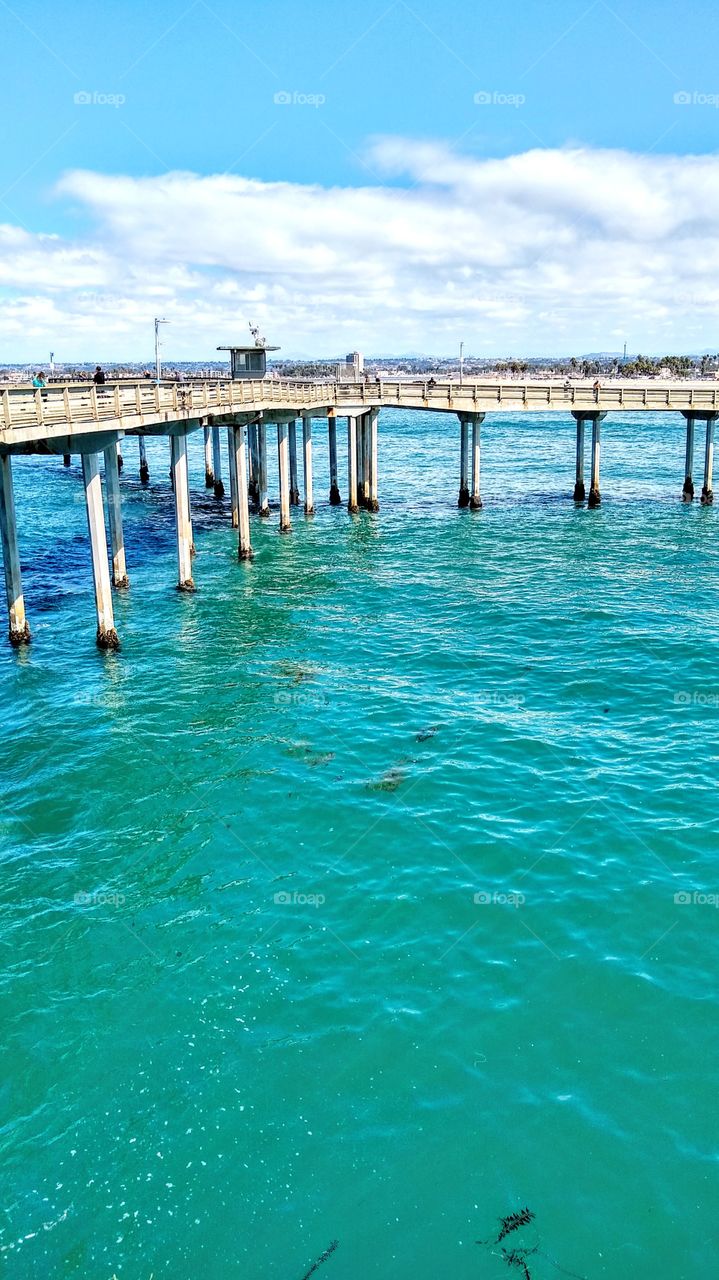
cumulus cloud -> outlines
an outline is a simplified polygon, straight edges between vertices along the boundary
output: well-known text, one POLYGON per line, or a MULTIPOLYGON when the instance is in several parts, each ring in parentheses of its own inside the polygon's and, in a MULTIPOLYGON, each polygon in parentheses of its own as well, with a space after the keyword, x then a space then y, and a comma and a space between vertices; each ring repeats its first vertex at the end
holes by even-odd
POLYGON ((535 150, 497 160, 464 156, 442 144, 381 137, 367 146, 367 162, 378 182, 360 187, 329 187, 177 172, 145 178, 77 171, 65 174, 54 193, 79 211, 91 231, 73 241, 0 226, 0 286, 6 292, 0 327, 8 352, 30 357, 44 347, 65 345, 67 358, 147 357, 152 317, 160 310, 173 322, 168 351, 178 356, 207 358, 218 343, 244 334, 247 319, 256 320, 286 354, 335 354, 355 346, 369 353, 454 350, 459 337, 471 353, 562 352, 616 348, 625 335, 635 350, 696 350, 715 344, 719 289, 713 284, 719 252, 719 158, 659 156, 587 149, 535 150))

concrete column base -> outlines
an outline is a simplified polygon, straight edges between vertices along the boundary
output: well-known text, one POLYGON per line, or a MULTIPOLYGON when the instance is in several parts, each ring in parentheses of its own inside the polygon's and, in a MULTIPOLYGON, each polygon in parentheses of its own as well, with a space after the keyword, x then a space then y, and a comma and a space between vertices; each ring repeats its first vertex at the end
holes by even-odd
POLYGON ((118 472, 122 472, 124 465, 124 459, 122 454, 118 450, 117 456, 118 472))
POLYGON ((701 496, 701 505, 713 505, 714 497, 712 489, 703 488, 701 496))
POLYGON ((147 485, 150 479, 149 468, 147 462, 143 460, 140 465, 139 474, 140 480, 143 485, 147 485))
POLYGON ((573 500, 576 502, 584 502, 586 498, 586 491, 584 482, 580 481, 575 484, 573 495, 573 500))
POLYGON ((686 476, 683 487, 682 496, 684 502, 692 502, 695 495, 695 491, 693 481, 691 476, 686 476))
POLYGON ((210 470, 205 470, 205 487, 209 489, 214 487, 214 473, 210 470))
POLYGON ((267 506, 260 507, 258 513, 260 517, 264 518, 268 518, 270 515, 270 510, 269 505, 265 505, 267 506))
POLYGON ((254 559, 254 552, 252 548, 246 548, 248 549, 243 549, 238 552, 238 559, 242 561, 248 561, 254 559))
POLYGON ((68 468, 71 464, 71 454, 63 454, 63 465, 68 468))
POLYGON ((457 504, 459 508, 465 508, 469 506, 470 497, 469 488, 462 488, 459 492, 458 500, 457 504))
POLYGON ((329 500, 329 504, 332 506, 338 506, 342 504, 342 501, 339 489, 337 485, 332 485, 330 489, 329 500))
POLYGON ((181 592, 190 593, 195 591, 196 589, 193 578, 190 578, 178 583, 176 589, 181 592))
POLYGON ((221 479, 214 481, 213 486, 214 497, 219 499, 224 497, 225 491, 224 485, 221 479))
POLYGON ((379 512, 380 508, 380 505, 377 499, 371 498, 367 500, 366 507, 367 510, 374 513, 379 512))
POLYGON ((120 648, 120 643, 118 635, 114 628, 107 629, 103 629, 98 626, 96 636, 96 643, 99 649, 105 650, 118 651, 120 648))
POLYGON ((598 489, 591 489, 589 495, 587 504, 590 509, 598 508, 601 504, 601 496, 598 489))
POLYGON ((349 514, 356 514, 359 512, 359 508, 358 504, 353 504, 355 503, 348 502, 347 509, 349 514))
POLYGON ((481 510, 483 505, 481 497, 471 497, 469 504, 471 510, 481 510))
POLYGON ((31 642, 31 635, 28 623, 26 621, 23 627, 17 628, 12 627, 9 629, 8 636, 11 646, 16 648, 31 642))
POLYGON ((298 489, 290 489, 290 504, 294 506, 300 506, 300 495, 298 489))

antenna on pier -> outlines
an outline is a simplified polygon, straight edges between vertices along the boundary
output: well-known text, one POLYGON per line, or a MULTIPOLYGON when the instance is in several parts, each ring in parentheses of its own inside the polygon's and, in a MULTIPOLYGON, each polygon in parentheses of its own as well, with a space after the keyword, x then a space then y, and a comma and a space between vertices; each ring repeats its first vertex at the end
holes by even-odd
POLYGON ((255 346, 260 347, 266 347, 266 339, 262 335, 261 337, 259 327, 255 326, 250 322, 249 324, 250 332, 254 340, 255 346))

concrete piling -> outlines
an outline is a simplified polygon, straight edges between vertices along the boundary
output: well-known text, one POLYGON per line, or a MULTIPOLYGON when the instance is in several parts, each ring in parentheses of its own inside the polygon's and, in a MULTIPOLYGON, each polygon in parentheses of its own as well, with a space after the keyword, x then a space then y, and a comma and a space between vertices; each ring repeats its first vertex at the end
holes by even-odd
POLYGON ((63 465, 68 468, 71 464, 71 454, 63 454, 63 465))
POLYGON ((713 505, 713 467, 715 414, 707 417, 706 422, 704 478, 701 496, 701 504, 706 505, 713 505))
POLYGON ((330 482, 329 503, 333 506, 341 505, 341 497, 338 482, 337 435, 336 417, 330 416, 328 420, 329 458, 330 482))
POLYGON ((683 486, 682 496, 684 503, 693 501, 695 493, 693 478, 695 423, 694 415, 685 413, 686 421, 685 475, 683 486))
POLYGON ((254 423, 248 427, 248 444, 249 496, 250 500, 256 508, 259 504, 259 460, 258 425, 254 423))
MULTIPOLYGON (((82 453, 82 466, 94 584, 97 618, 97 628, 96 641, 99 648, 113 650, 120 649, 119 640, 114 624, 113 604, 108 562, 108 552, 104 519, 102 489, 97 453, 82 453)), ((117 465, 116 447, 113 443, 111 447, 117 465)))
POLYGON ((460 479, 458 501, 458 508, 465 508, 469 506, 468 462, 468 420, 460 414, 460 479))
POLYGON ((476 415, 472 420, 471 475, 471 490, 469 506, 473 510, 478 510, 482 508, 482 503, 480 486, 481 480, 481 425, 484 415, 476 415))
POLYGON ((373 409, 366 416, 367 447, 368 453, 368 488, 367 509, 373 512, 379 512, 378 489, 378 421, 379 413, 378 409, 373 409))
POLYGON ((248 452, 246 440, 246 428, 240 425, 230 428, 230 434, 232 438, 234 457, 234 469, 236 478, 237 490, 238 524, 238 557, 242 560, 253 558, 250 533, 249 505, 248 470, 248 452))
POLYGON ((16 647, 30 642, 31 636, 25 613, 24 599, 22 587, 11 462, 11 457, 7 454, 0 454, 0 533, 2 546, 8 617, 8 635, 11 645, 16 647))
POLYGON ((304 416, 302 420, 303 442, 303 470, 305 502, 304 507, 305 515, 314 515, 313 488, 313 453, 312 430, 312 419, 304 416))
POLYGON ((289 452, 290 498, 290 505, 299 505, 300 499, 298 481, 297 444, 296 427, 296 421, 292 420, 288 425, 289 452))
POLYGON ((575 413, 576 431, 575 483, 573 497, 574 502, 584 502, 586 495, 584 476, 584 455, 585 433, 585 422, 584 415, 580 413, 575 413))
POLYGON ((358 441, 357 416, 348 416, 347 421, 348 445, 348 511, 351 515, 359 511, 358 499, 358 441))
POLYGON ((211 429, 213 469, 214 479, 213 491, 216 498, 223 498, 225 491, 222 478, 220 435, 220 427, 213 426, 211 429))
POLYGON ((195 590, 192 572, 193 539, 191 518, 187 454, 187 434, 184 432, 170 436, 175 508, 178 562, 178 591, 191 592, 195 590))
POLYGON ((119 480, 119 460, 115 445, 111 445, 104 449, 104 463, 106 492, 112 561, 112 583, 117 590, 129 587, 129 579, 127 574, 119 480))
POLYGON ((597 508, 601 505, 600 482, 600 456, 601 434, 601 422, 604 415, 596 413, 591 415, 592 427, 591 457, 590 488, 587 505, 591 509, 597 508))
POLYGON ((290 485, 289 472, 290 468, 289 449, 289 434, 288 423, 277 423, 279 484, 280 492, 280 533, 291 532, 290 505, 290 485))
POLYGON ((213 488, 214 484, 214 476, 212 460, 212 445, 211 430, 209 426, 203 427, 204 447, 205 481, 205 488, 213 488))
POLYGON ((232 426, 227 431, 228 455, 228 471, 230 483, 231 507, 231 524, 233 528, 239 528, 238 482, 236 467, 236 451, 232 426))
POLYGON ((121 444, 119 439, 116 444, 116 452, 117 458, 118 472, 121 473, 123 469, 124 465, 124 460, 121 449, 121 444))
POLYGON ((268 496, 267 451, 266 425, 263 421, 258 426, 257 430, 258 434, 258 503, 259 515, 264 518, 269 517, 270 511, 268 496))
POLYGON ((140 480, 143 485, 147 485, 150 479, 147 458, 145 440, 143 436, 138 436, 139 448, 139 458, 140 462, 139 471, 140 480))
POLYGON ((369 425, 369 414, 361 414, 358 420, 358 501, 361 508, 368 509, 370 504, 370 478, 371 456, 371 443, 369 425))

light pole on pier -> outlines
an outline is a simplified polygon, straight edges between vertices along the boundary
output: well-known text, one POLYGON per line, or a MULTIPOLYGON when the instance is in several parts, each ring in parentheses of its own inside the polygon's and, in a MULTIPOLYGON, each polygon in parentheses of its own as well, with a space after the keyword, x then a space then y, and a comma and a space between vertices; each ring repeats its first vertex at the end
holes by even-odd
POLYGON ((464 342, 462 341, 459 348, 459 378, 460 388, 463 384, 463 354, 464 342))
POLYGON ((165 318, 154 318, 155 344, 155 365, 156 379, 159 383, 161 379, 161 365, 160 352, 159 329, 159 325, 170 323, 165 318))

